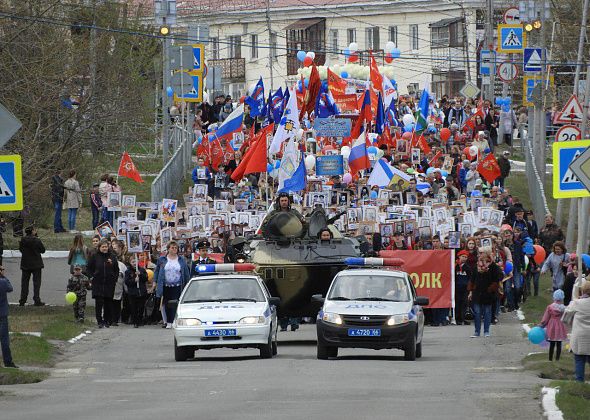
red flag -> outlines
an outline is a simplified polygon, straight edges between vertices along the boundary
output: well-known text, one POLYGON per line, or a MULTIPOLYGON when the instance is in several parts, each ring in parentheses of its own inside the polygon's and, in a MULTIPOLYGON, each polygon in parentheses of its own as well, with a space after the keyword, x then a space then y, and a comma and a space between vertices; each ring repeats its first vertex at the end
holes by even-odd
POLYGON ((372 54, 372 51, 369 51, 370 59, 370 79, 373 84, 373 88, 383 93, 383 78, 379 71, 376 61, 372 54))
POLYGON ((463 126, 462 131, 474 130, 475 126, 475 120, 476 116, 480 116, 483 122, 484 117, 485 119, 485 114, 484 114, 482 109, 477 107, 477 111, 466 120, 463 126))
POLYGON ((423 154, 427 154, 430 153, 431 149, 424 137, 421 134, 420 136, 416 138, 414 132, 414 138, 413 136, 412 142, 413 146, 420 148, 423 154))
POLYGON ((317 67, 314 63, 310 74, 308 87, 304 98, 304 102, 300 112, 300 121, 306 113, 309 115, 315 110, 315 106, 316 98, 319 93, 321 86, 321 81, 317 67))
POLYGON ((344 95, 348 83, 334 72, 328 68, 327 72, 328 86, 329 89, 333 95, 344 95))
POLYGON ((210 161, 210 152, 209 141, 208 136, 206 136, 201 139, 201 143, 198 145, 196 154, 198 158, 203 158, 204 160, 204 165, 209 166, 211 162, 210 161))
POLYGON ((439 150, 431 160, 430 159, 429 165, 434 167, 438 159, 443 156, 442 151, 439 150))
POLYGON ((261 129, 251 143, 251 146, 242 160, 231 176, 232 180, 237 182, 245 175, 258 172, 267 172, 267 137, 273 133, 274 129, 274 124, 269 124, 269 125, 261 129))
POLYGON ((127 152, 124 152, 121 159, 120 164, 118 171, 118 175, 129 178, 139 183, 143 183, 144 182, 139 172, 135 166, 131 158, 127 152))
POLYGON ((491 183, 497 178, 501 175, 501 172, 498 164, 493 154, 489 154, 487 157, 480 161, 477 167, 477 171, 490 183, 491 183))

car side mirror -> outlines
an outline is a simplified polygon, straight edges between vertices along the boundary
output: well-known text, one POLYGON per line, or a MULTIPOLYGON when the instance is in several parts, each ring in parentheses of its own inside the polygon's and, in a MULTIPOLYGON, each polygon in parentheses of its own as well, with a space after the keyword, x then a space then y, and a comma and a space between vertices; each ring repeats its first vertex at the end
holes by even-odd
POLYGON ((178 306, 179 301, 177 300, 171 300, 167 301, 167 307, 170 309, 176 309, 178 306))
POLYGON ((419 296, 418 295, 414 301, 415 306, 416 305, 423 306, 427 306, 429 303, 429 298, 427 297, 419 296))
POLYGON ((269 300, 269 304, 275 306, 279 306, 281 301, 281 298, 279 297, 270 297, 269 300))
POLYGON ((314 294, 316 295, 312 295, 311 300, 313 302, 320 303, 324 303, 325 299, 321 294, 314 294))

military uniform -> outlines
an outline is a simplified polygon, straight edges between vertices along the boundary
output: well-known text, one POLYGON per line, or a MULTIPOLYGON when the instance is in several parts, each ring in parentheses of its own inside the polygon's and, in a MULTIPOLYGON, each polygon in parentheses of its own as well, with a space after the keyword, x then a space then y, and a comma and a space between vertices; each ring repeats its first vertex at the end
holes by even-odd
MULTIPOLYGON (((196 268, 200 265, 207 264, 216 264, 215 260, 208 257, 208 256, 203 258, 200 255, 192 262, 191 267, 191 276, 195 276, 199 275, 198 269, 196 268)), ((208 248, 210 247, 210 243, 207 241, 200 241, 197 245, 197 249, 208 248)))
POLYGON ((87 291, 90 287, 90 282, 87 276, 83 274, 77 275, 73 274, 68 281, 67 290, 68 292, 72 292, 76 294, 77 298, 73 305, 74 317, 81 322, 83 322, 85 317, 86 297, 87 291))

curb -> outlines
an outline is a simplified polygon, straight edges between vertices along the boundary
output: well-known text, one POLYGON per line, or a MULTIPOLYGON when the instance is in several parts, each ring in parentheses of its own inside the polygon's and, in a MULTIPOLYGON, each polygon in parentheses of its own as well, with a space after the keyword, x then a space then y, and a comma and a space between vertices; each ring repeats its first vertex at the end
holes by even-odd
MULTIPOLYGON (((69 254, 69 251, 46 251, 42 256, 43 259, 54 258, 67 258, 69 254)), ((17 250, 4 250, 3 258, 21 258, 21 252, 17 250)))
POLYGON ((79 335, 68 340, 67 341, 68 343, 73 344, 87 336, 87 335, 92 334, 92 331, 90 330, 86 330, 86 331, 80 334, 79 335))
POLYGON ((542 398, 543 416, 550 420, 562 420, 564 419, 562 411, 558 407, 556 403, 556 396, 559 391, 559 388, 543 387, 542 390, 542 398))

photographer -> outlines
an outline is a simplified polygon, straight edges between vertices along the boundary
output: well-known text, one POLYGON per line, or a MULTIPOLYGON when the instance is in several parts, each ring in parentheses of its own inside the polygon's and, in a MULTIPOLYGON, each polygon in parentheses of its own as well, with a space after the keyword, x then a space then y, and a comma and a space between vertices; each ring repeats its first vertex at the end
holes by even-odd
POLYGON ((29 290, 29 281, 32 274, 34 291, 33 292, 34 306, 43 306, 45 305, 40 298, 41 276, 44 265, 41 254, 45 253, 45 248, 42 242, 37 236, 37 230, 34 226, 30 226, 25 229, 25 235, 21 240, 19 244, 19 249, 22 255, 21 260, 22 279, 21 280, 21 293, 19 305, 24 306, 27 301, 29 290))

